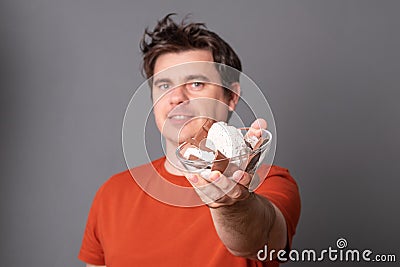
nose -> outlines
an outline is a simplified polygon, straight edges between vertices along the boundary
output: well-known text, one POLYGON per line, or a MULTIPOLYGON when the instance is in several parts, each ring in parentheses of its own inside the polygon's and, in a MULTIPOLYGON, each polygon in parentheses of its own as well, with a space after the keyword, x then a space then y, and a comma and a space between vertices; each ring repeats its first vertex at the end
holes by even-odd
POLYGON ((187 100, 189 99, 187 93, 186 89, 184 85, 180 85, 182 86, 177 86, 177 87, 172 89, 169 94, 170 102, 170 104, 172 104, 176 105, 182 103, 187 100))

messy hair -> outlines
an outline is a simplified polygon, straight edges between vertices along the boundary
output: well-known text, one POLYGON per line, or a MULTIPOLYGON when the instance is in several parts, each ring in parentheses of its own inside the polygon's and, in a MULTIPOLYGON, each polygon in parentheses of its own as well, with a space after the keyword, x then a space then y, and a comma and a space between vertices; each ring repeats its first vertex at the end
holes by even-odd
POLYGON ((215 33, 207 29, 204 23, 187 23, 185 18, 178 24, 171 17, 176 13, 172 13, 167 15, 159 21, 151 32, 147 27, 140 44, 140 48, 143 54, 143 60, 142 71, 147 79, 151 78, 154 74, 154 68, 157 58, 161 55, 167 53, 174 53, 197 49, 204 49, 212 52, 214 62, 224 64, 222 65, 218 64, 217 68, 221 75, 224 87, 227 87, 234 82, 239 82, 239 76, 242 69, 241 62, 239 58, 231 46, 215 33), (230 66, 225 67, 224 65, 230 66))

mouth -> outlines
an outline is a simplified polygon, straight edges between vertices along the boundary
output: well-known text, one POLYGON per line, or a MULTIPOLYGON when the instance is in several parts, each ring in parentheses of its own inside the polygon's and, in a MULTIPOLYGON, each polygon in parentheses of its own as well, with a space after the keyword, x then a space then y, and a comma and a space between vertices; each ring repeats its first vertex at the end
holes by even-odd
POLYGON ((167 117, 169 118, 167 119, 174 119, 181 120, 189 118, 193 118, 195 116, 189 115, 172 115, 167 117))
POLYGON ((187 122, 195 117, 196 116, 185 114, 175 114, 177 115, 172 115, 168 116, 168 121, 169 119, 170 123, 177 125, 181 125, 187 122))
POLYGON ((196 115, 195 109, 191 108, 188 104, 190 102, 186 102, 178 105, 173 108, 167 115, 167 120, 172 124, 181 126, 196 117, 195 113, 196 115))

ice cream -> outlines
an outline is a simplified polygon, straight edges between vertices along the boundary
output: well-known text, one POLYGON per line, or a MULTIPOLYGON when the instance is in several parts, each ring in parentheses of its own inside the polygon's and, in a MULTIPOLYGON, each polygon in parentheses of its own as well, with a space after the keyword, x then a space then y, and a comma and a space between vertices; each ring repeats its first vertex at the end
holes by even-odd
POLYGON ((228 158, 232 158, 241 154, 246 151, 248 147, 245 142, 244 138, 242 134, 238 129, 233 126, 229 126, 224 122, 217 122, 212 125, 208 132, 206 143, 206 147, 212 150, 221 152, 224 156, 228 158))
POLYGON ((241 131, 233 126, 229 126, 226 122, 217 122, 211 119, 208 119, 194 137, 187 140, 187 146, 183 153, 183 157, 190 160, 199 160, 211 163, 211 168, 207 170, 217 170, 223 173, 227 170, 229 174, 236 169, 237 170, 239 166, 249 172, 253 172, 260 158, 260 152, 252 153, 265 143, 268 139, 260 138, 246 134, 244 137, 241 131))
POLYGON ((209 162, 213 161, 215 157, 215 154, 212 150, 211 152, 203 150, 197 147, 188 147, 184 154, 185 159, 186 158, 192 160, 201 159, 205 161, 209 161, 209 162))

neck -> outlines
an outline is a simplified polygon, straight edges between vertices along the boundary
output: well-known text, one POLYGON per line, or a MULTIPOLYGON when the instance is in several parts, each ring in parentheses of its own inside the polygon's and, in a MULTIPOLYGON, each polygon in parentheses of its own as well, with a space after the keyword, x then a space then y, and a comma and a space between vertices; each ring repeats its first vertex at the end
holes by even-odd
POLYGON ((177 143, 172 142, 168 140, 166 140, 166 148, 165 146, 166 152, 166 160, 164 164, 166 170, 170 173, 174 175, 184 175, 182 171, 178 168, 183 168, 183 167, 179 160, 176 156, 175 152, 178 145, 177 143))

